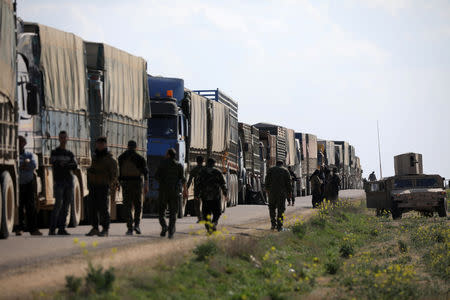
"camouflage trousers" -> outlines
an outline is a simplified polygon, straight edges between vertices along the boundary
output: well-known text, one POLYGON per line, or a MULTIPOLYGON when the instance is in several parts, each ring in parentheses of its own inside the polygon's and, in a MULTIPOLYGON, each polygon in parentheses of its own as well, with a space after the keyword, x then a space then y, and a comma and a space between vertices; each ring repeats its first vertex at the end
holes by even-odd
POLYGON ((283 225, 284 218, 284 214, 286 207, 286 197, 282 195, 270 195, 270 192, 269 194, 269 211, 271 222, 271 224, 273 228, 282 229, 283 225))

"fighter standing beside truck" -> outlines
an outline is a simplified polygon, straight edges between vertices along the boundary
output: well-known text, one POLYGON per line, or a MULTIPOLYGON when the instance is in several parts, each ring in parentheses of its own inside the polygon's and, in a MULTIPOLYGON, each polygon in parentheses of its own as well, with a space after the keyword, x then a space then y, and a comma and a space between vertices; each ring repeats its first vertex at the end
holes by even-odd
POLYGON ((92 163, 88 171, 89 204, 88 205, 92 228, 86 235, 91 236, 97 235, 103 237, 109 235, 110 215, 108 210, 109 202, 108 198, 110 190, 114 190, 118 187, 117 182, 117 164, 111 153, 108 150, 106 137, 99 137, 96 141, 96 147, 95 152, 92 158, 92 163), (102 231, 99 233, 99 222, 102 226, 102 231))
POLYGON ((50 161, 53 167, 53 174, 54 188, 55 202, 51 216, 49 235, 55 235, 56 226, 58 229, 58 235, 69 235, 65 228, 66 226, 66 221, 68 213, 73 196, 73 178, 72 172, 78 168, 77 163, 72 152, 66 149, 67 141, 68 139, 66 131, 61 131, 59 134, 59 139, 60 145, 51 152, 50 161))
POLYGON ((144 193, 148 193, 148 171, 145 159, 136 152, 137 143, 131 139, 128 143, 128 149, 118 157, 119 169, 119 181, 122 187, 123 196, 123 200, 126 212, 127 224, 128 229, 126 233, 128 235, 132 235, 134 230, 137 234, 141 234, 140 225, 142 209, 142 176, 144 179, 144 193), (134 206, 134 228, 133 225, 133 214, 132 212, 134 206))
POLYGON ((179 206, 179 198, 182 197, 181 192, 181 187, 183 184, 183 197, 186 195, 187 191, 185 184, 186 182, 182 165, 176 161, 176 152, 172 147, 166 151, 166 158, 161 163, 155 173, 155 178, 159 183, 159 191, 158 206, 159 220, 162 230, 160 235, 164 237, 169 230, 168 238, 172 239, 176 229, 175 225, 179 206), (168 206, 169 212, 169 225, 168 227, 165 218, 165 213, 168 206))
POLYGON ((19 170, 19 212, 18 210, 19 222, 18 227, 16 230, 16 235, 20 236, 25 229, 25 220, 26 218, 27 231, 29 231, 31 235, 43 235, 38 229, 37 222, 37 215, 33 190, 34 171, 37 166, 34 156, 31 152, 25 151, 26 140, 23 136, 19 136, 19 157, 20 161, 19 170))

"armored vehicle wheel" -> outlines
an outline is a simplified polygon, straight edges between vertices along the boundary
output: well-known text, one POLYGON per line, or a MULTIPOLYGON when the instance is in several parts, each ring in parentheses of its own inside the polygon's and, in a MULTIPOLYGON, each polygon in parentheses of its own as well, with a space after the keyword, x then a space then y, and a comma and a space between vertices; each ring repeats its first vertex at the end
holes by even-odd
POLYGON ((437 210, 439 217, 446 217, 447 215, 447 202, 445 198, 443 198, 438 208, 437 209, 437 210))
POLYGON ((391 209, 391 213, 394 220, 401 219, 402 217, 402 211, 398 208, 396 204, 393 205, 395 206, 391 209))

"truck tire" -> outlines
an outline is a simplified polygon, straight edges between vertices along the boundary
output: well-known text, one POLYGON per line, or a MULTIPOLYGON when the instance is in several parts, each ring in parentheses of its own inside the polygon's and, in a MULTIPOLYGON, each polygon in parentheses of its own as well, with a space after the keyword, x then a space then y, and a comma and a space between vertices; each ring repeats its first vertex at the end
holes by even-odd
POLYGON ((437 210, 439 217, 447 217, 447 201, 444 197, 441 202, 437 210))
POLYGON ((1 194, 1 213, 0 234, 0 238, 4 239, 8 238, 9 234, 13 230, 15 211, 15 194, 14 184, 10 175, 8 171, 4 171, 0 176, 1 194))
POLYGON ((83 198, 82 200, 81 190, 78 178, 77 176, 73 175, 73 198, 71 202, 70 218, 69 227, 75 227, 79 225, 81 218, 82 206, 83 198))
POLYGON ((391 213, 394 220, 397 220, 402 218, 402 212, 399 208, 395 206, 395 207, 391 209, 391 213))

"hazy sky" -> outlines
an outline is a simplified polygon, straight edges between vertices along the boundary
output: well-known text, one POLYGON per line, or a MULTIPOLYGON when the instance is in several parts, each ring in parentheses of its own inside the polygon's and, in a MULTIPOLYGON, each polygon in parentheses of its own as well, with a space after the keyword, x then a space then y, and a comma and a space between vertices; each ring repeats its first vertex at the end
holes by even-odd
POLYGON ((246 123, 271 122, 302 132, 312 133, 323 139, 346 140, 355 146, 366 176, 373 169, 379 176, 376 127, 376 120, 380 121, 383 171, 385 176, 394 174, 393 156, 405 152, 418 152, 424 154, 424 172, 437 173, 450 178, 450 18, 450 1, 379 0, 303 1, 298 0, 156 1, 83 1, 18 0, 18 15, 28 21, 34 21, 74 33, 87 40, 104 42, 147 59, 149 74, 184 78, 186 87, 193 89, 221 89, 239 102, 239 120, 246 123))

